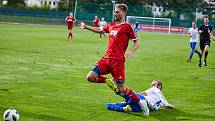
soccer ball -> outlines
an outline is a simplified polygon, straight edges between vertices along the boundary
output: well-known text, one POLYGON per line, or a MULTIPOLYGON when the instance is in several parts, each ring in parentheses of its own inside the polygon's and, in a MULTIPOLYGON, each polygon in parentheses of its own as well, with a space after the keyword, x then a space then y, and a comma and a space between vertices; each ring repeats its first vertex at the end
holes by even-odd
POLYGON ((19 120, 19 116, 18 112, 14 109, 8 109, 4 112, 3 119, 5 121, 18 121, 19 120))

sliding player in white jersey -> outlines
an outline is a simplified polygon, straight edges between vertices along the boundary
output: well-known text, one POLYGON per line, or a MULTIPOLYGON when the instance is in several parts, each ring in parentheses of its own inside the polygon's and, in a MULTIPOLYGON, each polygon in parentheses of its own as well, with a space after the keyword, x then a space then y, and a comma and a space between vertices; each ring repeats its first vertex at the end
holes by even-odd
MULTIPOLYGON (((140 93, 137 93, 137 96, 142 100, 146 100, 148 105, 150 109, 150 111, 155 111, 159 109, 161 107, 165 107, 170 109, 174 109, 176 107, 168 102, 163 95, 162 91, 161 93, 162 87, 162 82, 158 80, 153 80, 150 88, 140 93)), ((119 103, 107 103, 106 108, 107 106, 107 109, 116 111, 127 112, 141 112, 141 110, 138 104, 130 98, 131 99, 125 99, 125 102, 119 103)), ((116 94, 118 89, 117 89, 112 82, 108 81, 110 82, 106 83, 116 94)))
POLYGON ((157 110, 161 107, 166 107, 171 109, 176 107, 174 106, 167 102, 167 101, 163 95, 162 91, 161 93, 162 87, 162 82, 158 80, 153 80, 151 84, 151 87, 148 89, 142 92, 141 95, 144 95, 151 110, 157 110))
POLYGON ((192 25, 192 26, 188 31, 188 35, 190 38, 190 45, 191 51, 188 59, 186 60, 189 62, 191 62, 192 58, 194 53, 197 53, 199 57, 200 58, 201 58, 201 54, 196 48, 199 36, 198 29, 196 26, 196 24, 193 20, 192 25))

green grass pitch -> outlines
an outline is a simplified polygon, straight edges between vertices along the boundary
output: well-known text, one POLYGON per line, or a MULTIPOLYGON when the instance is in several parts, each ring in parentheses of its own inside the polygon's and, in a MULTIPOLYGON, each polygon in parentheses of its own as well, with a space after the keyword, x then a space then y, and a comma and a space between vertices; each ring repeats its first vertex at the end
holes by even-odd
POLYGON ((189 52, 189 39, 183 35, 177 35, 142 33, 140 35, 141 40, 140 47, 131 59, 126 61, 126 85, 131 88, 137 93, 149 87, 152 79, 159 79, 163 81, 164 87, 163 92, 168 101, 176 106, 176 110, 162 109, 156 112, 151 112, 149 117, 145 117, 140 113, 126 113, 110 111, 105 108, 106 102, 120 102, 124 100, 117 96, 104 84, 100 84, 90 83, 86 81, 86 76, 95 62, 101 58, 105 52, 107 45, 107 39, 99 40, 99 35, 93 33, 88 31, 77 28, 73 29, 74 39, 71 43, 66 39, 67 33, 66 27, 46 26, 18 25, 8 24, 0 24, 0 115, 8 108, 15 108, 20 114, 20 121, 141 121, 167 121, 184 120, 207 121, 215 120, 215 52, 214 43, 211 44, 211 48, 209 49, 208 66, 199 68, 197 62, 198 60, 197 55, 194 55, 192 63, 186 62, 189 52))

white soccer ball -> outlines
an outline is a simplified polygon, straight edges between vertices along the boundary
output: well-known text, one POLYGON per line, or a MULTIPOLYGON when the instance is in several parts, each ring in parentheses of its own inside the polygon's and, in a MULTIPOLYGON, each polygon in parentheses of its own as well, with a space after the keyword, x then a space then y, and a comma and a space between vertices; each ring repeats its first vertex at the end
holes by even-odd
POLYGON ((19 121, 19 113, 14 109, 8 109, 4 112, 3 119, 5 121, 19 121))

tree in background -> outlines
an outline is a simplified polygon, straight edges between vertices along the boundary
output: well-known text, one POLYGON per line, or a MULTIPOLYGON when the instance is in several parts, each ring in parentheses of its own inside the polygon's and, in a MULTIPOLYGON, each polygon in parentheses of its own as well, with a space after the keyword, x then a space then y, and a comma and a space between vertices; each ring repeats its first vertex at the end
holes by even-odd
POLYGON ((0 0, 0 8, 3 4, 3 0, 0 0))
POLYGON ((202 13, 209 16, 209 20, 215 20, 215 5, 213 4, 211 4, 207 2, 204 2, 200 5, 200 7, 201 5, 200 10, 204 12, 202 13))
POLYGON ((66 7, 67 9, 65 0, 61 0, 57 2, 58 6, 58 10, 63 11, 67 10, 66 7))
POLYGON ((74 12, 74 4, 75 0, 62 0, 58 1, 58 10, 65 11, 69 11, 74 12))
POLYGON ((69 8, 70 12, 74 13, 74 0, 69 0, 69 8))
POLYGON ((23 0, 8 0, 7 5, 7 6, 12 7, 25 7, 26 5, 25 1, 23 0))
POLYGON ((172 18, 174 20, 175 24, 179 24, 177 23, 181 18, 182 15, 184 19, 186 19, 193 20, 195 17, 195 8, 199 8, 201 4, 202 4, 204 0, 142 0, 143 4, 160 6, 164 8, 161 16, 159 17, 165 17, 172 18))

